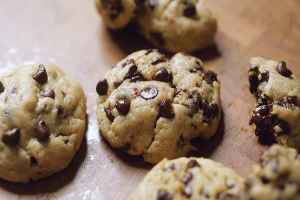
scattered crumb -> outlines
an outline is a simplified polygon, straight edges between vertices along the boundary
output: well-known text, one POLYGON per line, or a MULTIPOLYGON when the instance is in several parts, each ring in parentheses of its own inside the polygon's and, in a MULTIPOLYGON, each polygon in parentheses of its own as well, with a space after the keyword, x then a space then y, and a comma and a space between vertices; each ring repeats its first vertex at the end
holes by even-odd
POLYGON ((225 69, 224 69, 220 71, 219 74, 223 74, 225 71, 225 69))
POLYGON ((114 160, 110 158, 110 162, 113 163, 114 161, 114 160))
POLYGON ((230 106, 236 107, 236 103, 234 102, 229 102, 228 107, 232 107, 230 106))

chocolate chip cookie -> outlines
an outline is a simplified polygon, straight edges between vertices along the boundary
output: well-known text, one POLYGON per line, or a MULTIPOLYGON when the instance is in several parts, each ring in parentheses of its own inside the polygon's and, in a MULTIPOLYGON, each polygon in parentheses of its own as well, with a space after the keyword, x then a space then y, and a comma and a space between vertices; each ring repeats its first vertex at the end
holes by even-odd
POLYGON ((300 162, 298 153, 296 149, 290 148, 286 148, 282 146, 276 144, 272 146, 271 145, 270 149, 263 154, 260 159, 261 163, 261 166, 255 166, 253 175, 252 175, 246 180, 247 190, 247 194, 245 199, 260 200, 278 200, 282 199, 287 200, 296 200, 300 199, 300 162))
POLYGON ((63 169, 68 165, 79 148, 85 131, 86 105, 86 97, 79 83, 64 74, 58 67, 48 64, 43 64, 39 65, 29 65, 23 66, 0 78, 0 144, 0 177, 6 180, 14 182, 27 182, 31 179, 36 180, 50 175, 63 169))
POLYGON ((250 91, 257 98, 257 102, 254 107, 255 107, 252 113, 251 119, 249 124, 255 124, 256 128, 255 133, 261 143, 270 143, 277 142, 282 145, 299 149, 300 147, 300 111, 299 107, 300 93, 300 82, 287 67, 288 65, 283 61, 279 62, 271 60, 266 60, 259 57, 251 58, 251 64, 249 73, 250 91))
POLYGON ((131 21, 138 9, 137 5, 134 0, 95 0, 96 7, 99 13, 102 17, 104 24, 111 29, 119 29, 124 27, 131 21))
POLYGON ((218 199, 232 199, 230 200, 240 199, 240 194, 243 193, 246 187, 244 183, 244 179, 236 174, 233 170, 225 167, 221 164, 208 159, 200 158, 180 158, 175 160, 170 160, 164 159, 151 170, 146 176, 132 196, 130 200, 176 200, 193 199, 197 200, 218 199))
POLYGON ((160 48, 162 48, 174 53, 183 51, 186 52, 190 52, 207 47, 212 45, 214 41, 214 35, 217 29, 216 19, 206 5, 204 0, 146 0, 143 5, 142 10, 136 19, 138 29, 151 43, 160 48))
POLYGON ((185 53, 179 53, 173 56, 170 60, 156 50, 150 49, 136 52, 128 56, 107 73, 104 79, 100 80, 97 85, 96 90, 98 94, 98 109, 97 114, 98 118, 99 128, 102 134, 110 143, 114 147, 119 148, 132 155, 143 155, 145 161, 152 163, 156 163, 166 157, 170 159, 185 156, 188 152, 197 148, 191 145, 191 139, 200 137, 203 140, 207 140, 216 132, 220 119, 221 112, 220 85, 216 74, 209 70, 204 70, 202 62, 198 59, 185 53))

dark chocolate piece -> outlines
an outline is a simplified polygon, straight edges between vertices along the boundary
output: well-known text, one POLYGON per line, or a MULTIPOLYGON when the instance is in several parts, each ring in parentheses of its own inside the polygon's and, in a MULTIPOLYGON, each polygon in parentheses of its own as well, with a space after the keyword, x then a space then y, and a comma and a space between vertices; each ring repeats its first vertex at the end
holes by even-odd
POLYGON ((290 70, 286 67, 286 63, 284 61, 280 61, 282 62, 279 62, 277 67, 276 70, 277 72, 283 76, 288 77, 290 77, 292 74, 291 70, 290 70))
POLYGON ((161 68, 157 71, 156 72, 153 76, 152 79, 155 80, 164 82, 168 82, 169 80, 169 74, 166 68, 163 67, 161 68))
POLYGON ((173 198, 174 197, 165 190, 161 190, 163 189, 159 190, 157 196, 157 200, 172 200, 173 198))
POLYGON ((147 86, 147 87, 143 89, 143 90, 140 94, 141 97, 147 100, 149 99, 153 99, 157 96, 158 92, 158 89, 156 87, 152 86, 147 86))
POLYGON ((183 14, 185 17, 189 17, 189 18, 193 17, 196 13, 196 9, 194 4, 189 1, 185 1, 183 4, 183 14))
POLYGON ((97 83, 96 90, 99 95, 106 95, 107 93, 108 88, 108 84, 107 79, 102 79, 97 83))
POLYGON ((187 170, 191 168, 198 167, 202 167, 200 165, 196 160, 192 159, 192 161, 191 159, 187 165, 186 171, 187 170))
POLYGON ((55 93, 53 89, 49 89, 43 92, 41 92, 41 96, 44 97, 46 97, 54 99, 55 97, 55 93))
POLYGON ((0 93, 2 93, 5 89, 5 88, 2 82, 0 80, 0 93))
POLYGON ((20 134, 20 130, 17 128, 13 128, 15 129, 11 129, 7 131, 2 135, 2 139, 3 143, 13 146, 16 146, 19 142, 20 134))
POLYGON ((106 115, 111 122, 114 122, 114 118, 116 118, 112 115, 111 110, 110 108, 106 108, 108 109, 104 109, 104 110, 106 114, 106 115))
POLYGON ((33 79, 37 81, 39 83, 43 83, 47 82, 48 78, 47 73, 44 66, 42 65, 43 64, 39 65, 39 68, 36 74, 36 75, 33 76, 33 79))
POLYGON ((171 119, 174 118, 175 115, 173 109, 171 101, 168 99, 164 100, 159 104, 159 116, 160 116, 171 119))
POLYGON ((166 60, 168 59, 161 57, 163 58, 154 58, 151 62, 152 65, 156 65, 160 63, 168 61, 166 60))
POLYGON ((41 142, 45 141, 50 137, 50 133, 48 128, 47 128, 45 123, 44 121, 40 121, 37 125, 36 130, 36 134, 37 140, 41 142))
POLYGON ((125 115, 129 112, 131 101, 126 99, 120 99, 122 100, 117 100, 115 103, 115 105, 117 109, 119 112, 120 113, 123 115, 125 115))

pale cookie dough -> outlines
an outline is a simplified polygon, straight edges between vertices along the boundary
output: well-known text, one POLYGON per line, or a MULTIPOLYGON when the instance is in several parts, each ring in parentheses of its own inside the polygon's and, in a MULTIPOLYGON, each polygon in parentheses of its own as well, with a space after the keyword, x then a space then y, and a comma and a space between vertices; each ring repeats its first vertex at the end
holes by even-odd
POLYGON ((249 73, 250 91, 257 97, 257 103, 255 104, 255 108, 252 113, 250 124, 255 124, 256 128, 255 133, 259 138, 262 143, 268 143, 277 142, 282 145, 299 149, 300 147, 300 111, 299 107, 300 103, 300 83, 299 81, 286 66, 284 61, 279 62, 271 60, 266 60, 259 57, 250 59, 251 64, 249 73))
POLYGON ((125 27, 132 19, 135 15, 137 11, 138 8, 134 0, 95 0, 96 7, 99 13, 102 17, 104 23, 108 28, 113 29, 119 29, 125 27))
POLYGON ((221 164, 208 159, 200 158, 181 158, 174 160, 170 160, 164 159, 158 164, 148 173, 132 196, 130 200, 185 200, 189 199, 196 200, 201 200, 232 199, 230 200, 240 199, 240 195, 244 192, 245 188, 244 179, 236 174, 233 170, 225 167, 221 164))
POLYGON ((204 0, 146 0, 142 9, 136 20, 138 30, 152 43, 156 46, 167 50, 174 53, 183 51, 184 52, 190 52, 207 47, 212 45, 214 41, 214 34, 216 33, 217 27, 216 19, 206 5, 204 0))
POLYGON ((262 166, 254 166, 254 174, 248 179, 246 181, 248 198, 245 199, 258 200, 300 200, 300 162, 299 158, 298 153, 295 149, 290 148, 286 148, 278 145, 273 145, 270 149, 263 154, 260 160, 262 166))
POLYGON ((68 165, 79 148, 85 131, 86 105, 86 97, 79 83, 67 76, 56 66, 49 64, 41 65, 29 65, 23 66, 0 78, 0 162, 0 177, 6 180, 14 182, 27 182, 31 179, 36 180, 50 175, 64 169, 68 165))
POLYGON ((204 71, 202 61, 185 53, 178 53, 169 60, 156 50, 141 50, 130 55, 120 62, 111 70, 106 74, 105 79, 100 80, 97 85, 96 89, 99 95, 97 100, 98 104, 97 114, 100 131, 113 147, 119 148, 132 155, 143 155, 145 161, 152 163, 157 163, 166 157, 171 159, 186 155, 189 151, 198 149, 190 144, 192 138, 199 138, 206 141, 216 132, 220 120, 221 112, 220 85, 216 74, 209 70, 204 71))

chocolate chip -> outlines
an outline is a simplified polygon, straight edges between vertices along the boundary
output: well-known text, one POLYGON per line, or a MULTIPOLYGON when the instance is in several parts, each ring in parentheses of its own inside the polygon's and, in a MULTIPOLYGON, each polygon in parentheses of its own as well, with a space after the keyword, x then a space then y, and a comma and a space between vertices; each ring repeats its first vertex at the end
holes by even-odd
POLYGON ((262 106, 263 105, 268 105, 267 99, 265 98, 263 98, 263 95, 262 97, 260 93, 257 97, 257 101, 258 105, 262 106))
POLYGON ((106 115, 111 122, 114 122, 115 117, 112 115, 111 110, 110 108, 106 108, 108 109, 104 109, 104 110, 106 114, 106 115))
POLYGON ((205 100, 202 100, 202 104, 204 115, 208 117, 208 118, 212 118, 210 117, 215 118, 218 114, 218 105, 215 103, 208 104, 205 100))
POLYGON ((13 94, 18 92, 18 88, 13 87, 12 91, 10 92, 13 94))
POLYGON ((168 99, 161 101, 161 103, 159 105, 159 116, 160 116, 171 119, 174 118, 175 115, 173 109, 171 101, 168 99))
POLYGON ((189 172, 185 174, 181 181, 186 185, 187 185, 189 181, 191 181, 193 177, 192 173, 189 172))
POLYGON ((122 84, 122 82, 116 81, 115 81, 113 83, 116 89, 117 88, 122 84))
POLYGON ((152 31, 151 30, 150 35, 158 44, 163 45, 164 45, 164 40, 161 32, 156 32, 152 31))
POLYGON ((3 143, 13 146, 16 146, 18 144, 20 136, 20 130, 17 128, 13 128, 15 129, 11 129, 7 131, 3 134, 2 139, 3 143))
POLYGON ((166 68, 163 67, 158 70, 156 72, 153 76, 152 79, 157 81, 168 82, 169 80, 169 74, 166 68))
POLYGON ((140 94, 141 97, 147 100, 149 99, 153 99, 157 96, 158 92, 158 89, 156 87, 152 86, 147 86, 147 87, 143 89, 143 90, 140 94))
POLYGON ((282 103, 285 104, 292 104, 297 105, 297 96, 286 96, 285 98, 284 96, 282 103))
POLYGON ((210 70, 206 70, 204 73, 201 73, 202 78, 203 76, 203 80, 204 80, 209 84, 213 84, 214 81, 218 81, 217 76, 217 74, 210 70))
POLYGON ((44 121, 40 121, 37 125, 36 130, 36 136, 38 141, 43 142, 41 141, 45 141, 50 137, 50 133, 49 130, 46 126, 45 122, 44 121))
POLYGON ((126 99, 120 99, 122 100, 117 100, 115 103, 115 105, 117 109, 119 112, 120 113, 123 115, 125 115, 129 112, 131 101, 126 99))
POLYGON ((252 94, 257 91, 257 89, 259 85, 258 77, 256 76, 249 76, 249 82, 250 84, 249 89, 252 94))
POLYGON ((190 169, 191 168, 197 167, 201 167, 196 160, 193 159, 188 162, 186 170, 190 169))
POLYGON ((41 65, 43 64, 39 65, 39 68, 36 74, 36 75, 33 76, 33 79, 37 81, 39 83, 43 83, 47 82, 48 78, 47 73, 43 65, 41 65))
POLYGON ((101 0, 104 7, 108 12, 111 20, 115 20, 119 15, 122 11, 123 13, 124 8, 121 2, 121 0, 101 0))
POLYGON ((176 164, 172 163, 169 165, 170 166, 166 168, 165 171, 170 172, 174 170, 175 169, 175 165, 176 164))
POLYGON ((108 84, 107 79, 102 79, 97 83, 96 90, 99 95, 106 95, 107 93, 108 88, 108 84))
POLYGON ((153 10, 157 4, 158 4, 159 0, 148 0, 148 3, 149 7, 153 10))
POLYGON ((58 116, 62 114, 63 113, 63 109, 62 105, 58 105, 56 106, 57 112, 57 114, 58 116))
POLYGON ((267 71, 261 74, 262 78, 261 78, 260 82, 268 82, 269 78, 269 71, 267 71))
POLYGON ((261 126, 263 123, 263 116, 264 116, 268 115, 269 111, 269 107, 266 105, 262 105, 257 107, 253 110, 252 115, 250 122, 251 124, 253 123, 257 126, 261 126))
POLYGON ((190 197, 192 196, 192 189, 189 185, 185 187, 182 193, 184 195, 189 198, 190 197))
POLYGON ((119 148, 126 152, 130 149, 131 145, 130 143, 127 143, 123 146, 119 148))
POLYGON ((179 88, 175 88, 174 91, 174 97, 178 95, 181 91, 185 92, 188 90, 186 88, 182 88, 184 89, 177 87, 179 88))
POLYGON ((255 64, 251 64, 249 72, 252 71, 256 72, 257 74, 259 71, 258 66, 255 64))
POLYGON ((152 58, 151 64, 154 65, 164 62, 168 61, 167 60, 166 58, 154 58, 153 60, 152 58))
POLYGON ((279 62, 277 67, 276 70, 277 72, 283 76, 288 77, 289 77, 293 74, 292 73, 286 66, 286 63, 284 61, 280 61, 282 62, 279 62))
POLYGON ((194 5, 194 4, 189 1, 185 1, 183 4, 183 15, 186 17, 193 17, 196 13, 196 9, 194 5))
POLYGON ((125 66, 132 64, 130 65, 135 65, 135 63, 134 59, 130 59, 128 60, 122 64, 123 69, 125 66))
POLYGON ((283 106, 283 103, 281 102, 276 100, 276 101, 273 102, 273 105, 283 106))
POLYGON ((65 144, 67 145, 69 141, 67 140, 65 140, 64 143, 65 144))
POLYGON ((135 82, 144 81, 145 79, 142 73, 138 70, 133 74, 133 76, 131 78, 131 82, 135 82))
POLYGON ((158 52, 158 50, 156 49, 147 49, 145 53, 145 55, 147 55, 152 52, 158 52))
POLYGON ((48 97, 54 99, 55 97, 55 93, 53 89, 49 89, 43 92, 41 92, 41 96, 44 97, 48 97))
POLYGON ((157 200, 172 200, 173 198, 174 197, 165 190, 160 189, 157 194, 157 200))
POLYGON ((131 79, 134 75, 134 74, 137 70, 137 66, 136 65, 132 65, 129 69, 127 75, 126 74, 125 79, 131 79))
POLYGON ((192 105, 191 105, 194 110, 195 108, 196 113, 200 107, 201 110, 202 108, 201 96, 199 92, 195 90, 193 90, 189 93, 188 98, 191 99, 192 99, 192 105))
POLYGON ((0 93, 2 93, 3 92, 5 88, 2 82, 0 80, 0 93))

